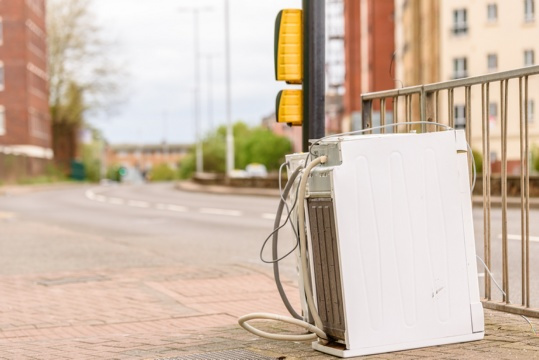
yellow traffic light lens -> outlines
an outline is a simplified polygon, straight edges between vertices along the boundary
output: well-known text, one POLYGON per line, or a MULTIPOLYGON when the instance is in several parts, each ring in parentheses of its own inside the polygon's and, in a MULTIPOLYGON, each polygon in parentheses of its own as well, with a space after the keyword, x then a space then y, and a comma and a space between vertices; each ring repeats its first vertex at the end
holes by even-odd
POLYGON ((301 84, 303 79, 302 34, 302 10, 298 9, 285 9, 280 11, 276 18, 275 31, 275 72, 276 80, 281 80, 291 84, 301 84))
POLYGON ((303 97, 302 90, 283 90, 278 93, 276 101, 276 118, 277 122, 282 123, 287 123, 294 126, 302 126, 302 109, 303 97))

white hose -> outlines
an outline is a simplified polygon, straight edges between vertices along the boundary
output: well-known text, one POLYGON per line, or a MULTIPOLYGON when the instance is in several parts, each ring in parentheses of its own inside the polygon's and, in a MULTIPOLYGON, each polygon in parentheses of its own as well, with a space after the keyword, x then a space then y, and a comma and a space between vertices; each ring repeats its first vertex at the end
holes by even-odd
POLYGON ((301 270, 304 278, 304 282, 307 304, 313 316, 315 325, 291 317, 274 314, 264 313, 254 313, 242 316, 238 320, 239 325, 248 331, 258 336, 274 340, 300 341, 311 340, 315 340, 317 337, 327 342, 327 336, 323 330, 323 324, 318 313, 315 305, 312 290, 308 278, 307 254, 306 243, 304 205, 307 180, 312 169, 316 166, 327 161, 327 157, 323 156, 315 159, 305 167, 304 174, 301 179, 298 190, 298 218, 300 241, 300 246, 301 270), (302 327, 309 331, 309 334, 296 335, 284 334, 276 334, 265 332, 254 327, 247 322, 255 319, 263 319, 274 320, 288 323, 302 327))

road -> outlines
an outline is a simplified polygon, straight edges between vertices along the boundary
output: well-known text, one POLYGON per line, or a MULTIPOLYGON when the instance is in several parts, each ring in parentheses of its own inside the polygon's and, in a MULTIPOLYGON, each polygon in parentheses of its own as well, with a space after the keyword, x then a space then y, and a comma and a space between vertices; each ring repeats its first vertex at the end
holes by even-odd
MULTIPOLYGON (((259 259, 260 246, 273 227, 274 216, 278 200, 274 198, 248 196, 214 195, 176 191, 171 184, 153 184, 151 185, 93 187, 80 187, 0 198, 0 224, 4 230, 0 232, 0 237, 9 234, 11 241, 2 241, 0 256, 0 274, 7 275, 105 268, 110 269, 133 267, 164 266, 177 264, 196 265, 244 264, 271 269, 270 265, 263 265, 259 259)), ((287 228, 280 238, 283 251, 293 245, 290 232, 287 228)), ((282 265, 284 274, 293 277, 295 271, 294 261, 286 259, 282 265)))
MULTIPOLYGON (((269 270, 271 265, 260 264, 259 255, 260 246, 272 228, 277 199, 268 197, 217 195, 175 191, 170 183, 132 186, 79 187, 0 198, 0 237, 9 236, 11 241, 1 241, 0 262, 0 275, 10 275, 93 269, 134 268, 180 264, 205 265, 243 264, 269 270)), ((508 209, 511 302, 520 303, 520 209, 508 209)), ((539 305, 539 210, 530 210, 530 258, 533 307, 539 305)), ((501 210, 492 209, 492 272, 501 285, 501 210)), ((478 256, 483 256, 483 226, 482 209, 473 209, 478 256)), ((283 275, 294 279, 295 267, 293 259, 287 259, 282 263, 283 275)), ((281 252, 293 246, 290 230, 286 228, 281 237, 281 252)), ((484 270, 479 266, 480 289, 483 293, 484 270)), ((495 299, 500 299, 501 295, 493 285, 492 294, 495 299)))

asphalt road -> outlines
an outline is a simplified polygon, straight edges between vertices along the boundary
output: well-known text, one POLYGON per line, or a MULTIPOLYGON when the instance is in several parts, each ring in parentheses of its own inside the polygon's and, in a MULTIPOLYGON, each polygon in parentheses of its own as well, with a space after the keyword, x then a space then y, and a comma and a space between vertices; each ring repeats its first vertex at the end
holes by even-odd
MULTIPOLYGON (((151 185, 92 187, 73 187, 61 190, 34 192, 21 195, 0 197, 0 274, 8 275, 79 270, 161 266, 178 264, 197 265, 243 264, 269 270, 272 266, 262 264, 259 259, 260 246, 272 228, 278 198, 264 197, 204 194, 176 191, 171 184, 153 184, 151 185)), ((520 209, 508 209, 508 220, 510 271, 510 294, 512 303, 520 303, 520 209)), ((539 211, 532 209, 530 217, 530 254, 532 305, 539 306, 539 211)), ((501 285, 501 210, 494 208, 492 212, 492 272, 501 285)), ((483 257, 483 224, 482 209, 474 209, 477 254, 483 257)), ((283 275, 294 279, 295 269, 294 259, 286 259, 282 265, 283 275)), ((286 228, 281 237, 281 252, 293 247, 291 232, 286 228)), ((483 290, 484 270, 478 265, 481 292, 483 290)), ((492 294, 495 299, 501 299, 501 294, 493 285, 492 294)))
MULTIPOLYGON (((162 266, 177 264, 244 264, 271 269, 271 265, 263 265, 259 259, 259 253, 262 242, 272 229, 278 199, 265 197, 220 195, 182 192, 174 189, 172 183, 130 186, 82 187, 32 193, 8 197, 0 197, 0 238, 9 237, 11 241, 0 241, 0 274, 20 274, 32 272, 70 271, 86 269, 162 266)), ((282 252, 293 246, 291 233, 287 228, 280 238, 282 252)), ((286 260, 282 263, 283 273, 292 278, 295 272, 294 259, 286 260)))

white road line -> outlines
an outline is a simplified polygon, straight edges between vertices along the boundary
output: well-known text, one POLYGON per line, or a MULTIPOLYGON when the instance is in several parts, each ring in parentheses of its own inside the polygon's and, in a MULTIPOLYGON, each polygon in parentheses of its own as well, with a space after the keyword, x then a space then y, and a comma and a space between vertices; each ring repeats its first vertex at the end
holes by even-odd
POLYGON ((157 210, 167 210, 167 204, 157 203, 159 204, 156 204, 154 205, 157 210))
MULTIPOLYGON (((508 240, 516 240, 520 241, 521 240, 521 236, 520 235, 512 234, 508 234, 507 236, 508 240)), ((530 242, 539 242, 539 237, 537 236, 529 236, 530 242)), ((502 239, 502 234, 499 234, 498 239, 502 239)))
POLYGON ((261 216, 262 218, 270 220, 275 220, 275 218, 276 214, 267 213, 263 213, 261 216))
POLYGON ((94 200, 95 198, 95 194, 92 190, 88 189, 87 191, 86 189, 85 196, 89 199, 94 200))
POLYGON ((95 195, 94 198, 96 201, 102 202, 106 202, 107 200, 107 198, 105 196, 101 195, 95 195))
POLYGON ((171 211, 180 212, 186 212, 187 210, 187 208, 182 206, 170 204, 168 205, 166 205, 166 209, 171 211))
POLYGON ((209 208, 202 208, 198 210, 200 211, 198 212, 205 214, 220 215, 231 216, 235 216, 237 217, 242 215, 242 211, 232 210, 221 209, 209 208))
POLYGON ((116 198, 112 197, 107 199, 110 204, 118 205, 122 205, 124 204, 124 200, 120 198, 116 198))
POLYGON ((133 200, 129 200, 127 204, 129 206, 141 208, 147 208, 151 205, 148 202, 142 201, 133 200))
POLYGON ((484 277, 485 275, 485 273, 478 273, 478 277, 484 277))

